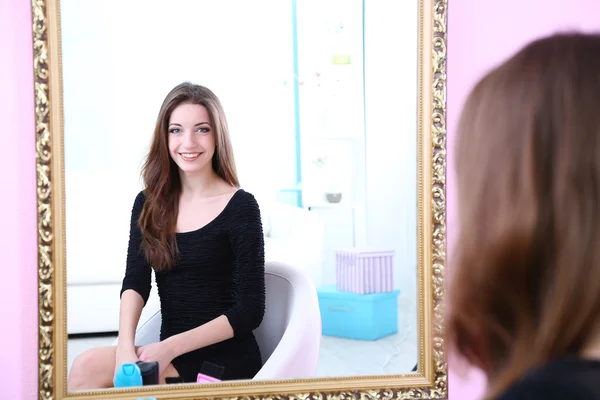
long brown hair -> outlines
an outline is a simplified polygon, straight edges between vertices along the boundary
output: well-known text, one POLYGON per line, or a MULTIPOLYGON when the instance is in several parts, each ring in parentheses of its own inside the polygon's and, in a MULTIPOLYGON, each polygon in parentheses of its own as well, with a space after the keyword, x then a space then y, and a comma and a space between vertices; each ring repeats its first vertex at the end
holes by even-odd
POLYGON ((142 170, 142 175, 145 186, 145 203, 139 221, 140 228, 142 232, 142 248, 149 263, 158 271, 170 269, 176 263, 178 255, 175 232, 178 210, 178 202, 181 191, 181 183, 177 166, 170 156, 168 148, 168 127, 170 116, 175 108, 184 103, 203 105, 208 111, 215 138, 215 150, 212 160, 212 166, 217 175, 234 187, 239 187, 239 185, 227 123, 222 105, 214 93, 205 87, 185 82, 172 89, 163 102, 157 120, 150 149, 142 170))
POLYGON ((447 330, 449 344, 470 362, 483 369, 488 378, 488 398, 494 398, 529 370, 564 356, 577 355, 598 331, 600 316, 600 36, 564 32, 531 43, 483 78, 472 91, 465 105, 459 125, 455 156, 458 185, 459 230, 454 252, 449 292, 447 330))

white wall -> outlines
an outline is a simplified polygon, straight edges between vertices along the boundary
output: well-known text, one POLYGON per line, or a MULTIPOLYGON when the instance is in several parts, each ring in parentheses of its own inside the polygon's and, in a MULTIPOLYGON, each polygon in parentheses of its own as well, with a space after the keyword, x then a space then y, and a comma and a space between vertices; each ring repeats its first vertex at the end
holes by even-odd
POLYGON ((365 13, 365 42, 366 162, 366 220, 368 244, 377 247, 391 248, 396 251, 395 268, 395 286, 410 299, 416 299, 417 227, 417 145, 418 1, 366 0, 365 13))

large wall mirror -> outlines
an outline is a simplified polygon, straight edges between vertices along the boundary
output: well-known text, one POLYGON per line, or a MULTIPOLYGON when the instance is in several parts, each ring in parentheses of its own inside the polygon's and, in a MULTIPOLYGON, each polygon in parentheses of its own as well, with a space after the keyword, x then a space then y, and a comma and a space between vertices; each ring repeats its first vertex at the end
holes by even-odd
POLYGON ((446 0, 176 0, 169 2, 130 0, 34 0, 33 4, 39 231, 40 399, 205 398, 268 397, 447 398, 447 366, 444 353, 442 308, 445 255, 445 182, 446 0), (157 130, 168 155, 165 165, 180 179, 206 156, 208 168, 218 169, 224 156, 223 117, 226 121, 240 189, 226 201, 209 202, 187 218, 189 231, 173 233, 183 259, 192 249, 205 254, 157 272, 134 241, 141 231, 135 205, 147 187, 141 175, 157 130), (170 361, 180 375, 153 382, 151 375, 140 384, 111 376, 107 385, 101 378, 110 362, 118 370, 113 350, 118 341, 122 295, 126 271, 134 261, 144 263, 151 285, 135 330, 135 344, 149 363, 137 367, 152 369, 152 356, 170 361), (172 89, 184 83, 208 88, 221 102, 217 117, 209 106, 178 105, 161 121, 161 108, 172 89), (191 330, 223 318, 227 314, 234 335, 165 359, 159 343, 173 336, 187 334, 179 343, 200 343, 213 329, 191 330), (260 212, 256 238, 241 210, 242 204, 256 204, 260 212), (258 364, 251 370, 252 350, 243 343, 256 343, 258 364), (215 154, 205 150, 210 136, 215 154), (252 309, 250 298, 261 304, 252 309), (200 292, 214 291, 214 298, 200 292))

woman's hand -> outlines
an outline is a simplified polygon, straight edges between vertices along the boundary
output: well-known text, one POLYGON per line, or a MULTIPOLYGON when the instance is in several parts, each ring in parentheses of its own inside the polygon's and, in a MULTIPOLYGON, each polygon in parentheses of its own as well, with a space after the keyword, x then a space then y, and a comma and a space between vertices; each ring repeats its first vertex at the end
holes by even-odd
POLYGON ((171 363, 174 358, 175 358, 171 348, 166 341, 152 343, 151 344, 137 348, 137 356, 140 361, 147 362, 159 362, 159 374, 161 375, 165 370, 171 363))
POLYGON ((116 375, 120 367, 124 364, 131 363, 135 363, 139 361, 136 351, 134 347, 127 348, 121 347, 117 347, 116 353, 115 368, 114 372, 113 383, 115 381, 116 375))

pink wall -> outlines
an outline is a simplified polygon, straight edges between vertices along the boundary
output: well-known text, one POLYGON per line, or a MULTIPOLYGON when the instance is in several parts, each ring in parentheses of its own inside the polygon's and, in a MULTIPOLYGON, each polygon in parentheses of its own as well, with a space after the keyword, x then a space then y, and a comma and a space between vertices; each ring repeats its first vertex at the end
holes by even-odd
MULTIPOLYGON (((448 190, 447 196, 448 206, 448 245, 450 254, 455 232, 456 200, 454 188, 455 178, 452 170, 454 134, 462 105, 471 87, 490 67, 501 61, 527 42, 535 38, 561 30, 577 29, 582 30, 600 30, 600 0, 573 0, 569 2, 562 0, 505 0, 501 2, 462 0, 449 0, 449 11, 448 73, 448 176, 447 180, 448 190)), ((455 367, 451 372, 449 386, 451 399, 469 400, 478 398, 485 386, 485 381, 479 372, 474 370, 467 371, 467 376, 461 376, 455 367)), ((451 365, 457 365, 456 360, 450 359, 451 365)))
MULTIPOLYGON (((3 274, 0 284, 0 321, 9 321, 14 330, 2 329, 1 339, 4 345, 0 367, 2 397, 14 399, 35 399, 37 395, 37 278, 34 127, 34 119, 30 0, 0 0, 0 112, 0 141, 3 151, 0 157, 0 257, 3 274)), ((448 84, 448 147, 452 148, 455 128, 460 109, 469 89, 486 70, 529 40, 556 30, 565 28, 600 29, 600 2, 596 0, 574 0, 568 4, 563 0, 506 0, 500 4, 467 0, 451 0, 449 5, 448 84)), ((484 380, 478 372, 471 370, 466 376, 458 375, 453 368, 450 375, 450 399, 476 399, 484 387, 484 380)), ((454 239, 455 199, 453 170, 448 168, 448 241, 450 250, 454 239)), ((452 165, 453 158, 451 149, 448 155, 448 166, 452 165)), ((450 365, 457 365, 454 359, 450 365)))
POLYGON ((0 150, 0 262, 2 273, 0 280, 0 320, 3 324, 0 333, 2 344, 0 368, 1 398, 12 399, 37 399, 37 263, 35 155, 34 112, 33 92, 31 14, 30 2, 26 0, 0 0, 0 150))

